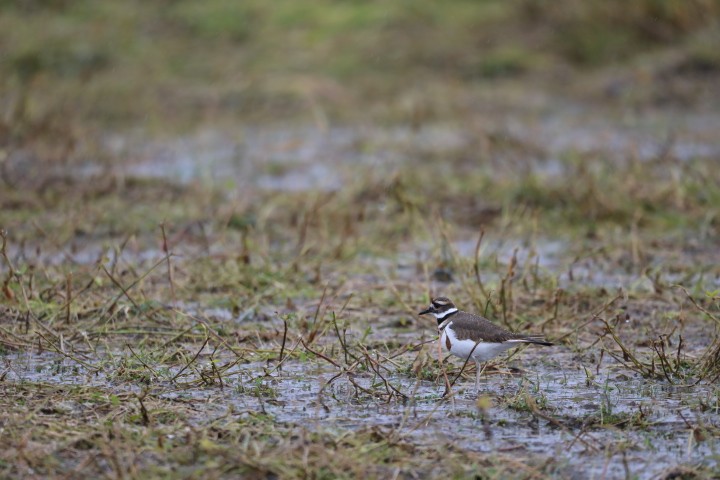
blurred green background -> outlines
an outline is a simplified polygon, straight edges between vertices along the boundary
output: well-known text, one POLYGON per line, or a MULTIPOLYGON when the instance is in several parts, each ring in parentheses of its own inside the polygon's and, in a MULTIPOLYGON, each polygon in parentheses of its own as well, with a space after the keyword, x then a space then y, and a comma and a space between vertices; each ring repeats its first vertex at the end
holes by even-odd
MULTIPOLYGON (((629 68, 632 82, 642 90, 649 88, 645 77, 667 81, 668 76, 716 75, 720 69, 719 0, 463 0, 447 1, 411 0, 379 1, 327 0, 308 1, 156 0, 5 0, 0 3, 0 26, 3 141, 21 141, 66 127, 70 118, 77 127, 183 129, 205 120, 266 121, 315 118, 319 110, 331 119, 346 120, 360 115, 415 122, 417 115, 436 115, 455 93, 489 83, 507 82, 547 89, 590 84, 609 69, 629 68)), ((611 78, 601 87, 612 90, 616 85, 611 78)))

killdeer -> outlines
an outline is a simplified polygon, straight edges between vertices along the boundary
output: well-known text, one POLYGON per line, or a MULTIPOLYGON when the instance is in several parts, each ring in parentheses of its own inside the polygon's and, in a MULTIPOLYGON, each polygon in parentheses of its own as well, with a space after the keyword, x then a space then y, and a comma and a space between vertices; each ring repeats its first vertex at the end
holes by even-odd
POLYGON ((477 363, 475 389, 479 390, 479 380, 481 373, 480 364, 489 360, 509 349, 524 344, 534 344, 548 346, 554 345, 544 340, 543 335, 526 335, 514 333, 504 329, 492 323, 484 317, 459 310, 452 301, 445 297, 437 297, 432 300, 430 307, 420 312, 419 315, 431 314, 436 317, 441 335, 440 340, 443 349, 466 361, 469 357, 477 363))

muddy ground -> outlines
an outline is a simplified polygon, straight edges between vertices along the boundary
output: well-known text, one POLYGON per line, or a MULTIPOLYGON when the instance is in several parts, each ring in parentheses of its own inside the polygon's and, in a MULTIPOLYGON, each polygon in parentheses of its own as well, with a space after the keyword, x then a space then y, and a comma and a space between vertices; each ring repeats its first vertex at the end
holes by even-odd
MULTIPOLYGON (((389 86, 355 65, 325 65, 353 73, 348 85, 342 75, 294 79, 292 96, 273 68, 292 60, 259 63, 264 37, 250 26, 211 20, 249 38, 238 61, 257 76, 237 99, 224 81, 221 58, 208 53, 207 72, 173 63, 147 73, 156 97, 134 84, 118 83, 143 64, 108 56, 118 75, 73 80, 44 56, 27 88, 15 84, 5 99, 0 166, 0 298, 0 476, 10 478, 548 478, 713 478, 720 472, 720 152, 717 62, 701 48, 717 28, 677 37, 613 63, 587 50, 551 50, 564 59, 552 70, 545 50, 500 55, 499 65, 482 64, 483 79, 466 78, 467 57, 443 66, 434 58, 468 34, 463 29, 420 59, 408 55, 418 46, 399 44, 398 61, 423 78, 405 89, 406 76, 382 72, 397 83, 389 86), (476 394, 474 365, 438 356, 435 319, 416 315, 436 295, 450 296, 462 309, 477 312, 514 331, 545 334, 556 346, 522 348, 491 361, 476 394), (262 105, 245 115, 248 97, 262 105), (133 93, 158 103, 128 102, 133 93), (454 383, 446 395, 445 377, 454 383)), ((172 14, 190 23, 146 25, 137 42, 157 37, 172 59, 177 47, 217 46, 226 53, 238 38, 199 40, 208 20, 182 1, 172 14)), ((19 42, 35 28, 55 24, 40 14, 10 36, 19 42)), ((428 24, 441 31, 466 14, 448 7, 448 15, 428 24)), ((69 22, 92 14, 54 5, 69 22)), ((30 14, 2 8, 0 24, 30 14)), ((362 61, 376 46, 367 46, 345 60, 362 61)), ((162 64, 144 43, 137 50, 162 64)), ((121 21, 136 21, 121 7, 121 21)), ((509 13, 496 6, 494 21, 509 13)), ((258 3, 254 15, 269 15, 258 3)), ((544 29, 526 33, 543 39, 544 29)))

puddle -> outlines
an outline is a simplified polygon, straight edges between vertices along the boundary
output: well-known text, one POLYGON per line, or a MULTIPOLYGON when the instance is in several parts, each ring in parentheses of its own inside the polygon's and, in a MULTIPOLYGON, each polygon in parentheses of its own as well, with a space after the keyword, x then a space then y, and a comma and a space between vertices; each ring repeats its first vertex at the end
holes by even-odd
POLYGON ((131 249, 123 251, 119 257, 113 248, 107 247, 90 242, 84 241, 82 247, 69 246, 60 250, 41 249, 38 255, 36 249, 32 256, 29 256, 19 248, 11 244, 8 248, 9 255, 19 263, 50 265, 63 265, 67 264, 82 265, 90 265, 101 263, 108 266, 117 261, 130 262, 136 265, 141 265, 145 263, 162 259, 165 255, 160 249, 149 249, 139 250, 131 249))
MULTIPOLYGON (((510 262, 514 254, 519 265, 523 265, 530 261, 544 268, 557 268, 561 263, 561 259, 567 257, 568 243, 560 240, 541 239, 528 244, 528 242, 520 242, 514 239, 492 239, 483 238, 479 253, 480 258, 496 258, 501 262, 506 264, 510 262)), ((478 238, 453 242, 453 248, 460 256, 474 258, 478 238)))
MULTIPOLYGON (((603 244, 591 245, 586 244, 573 248, 570 241, 554 239, 536 239, 529 243, 513 239, 489 239, 485 237, 479 253, 481 259, 494 259, 503 264, 509 264, 515 255, 517 262, 516 277, 521 276, 523 267, 536 268, 543 275, 553 275, 561 288, 570 289, 576 285, 584 287, 590 286, 611 289, 623 288, 628 291, 652 292, 656 281, 666 285, 682 284, 688 287, 697 287, 710 291, 720 287, 720 256, 712 250, 686 251, 679 254, 676 248, 665 251, 661 249, 652 250, 653 259, 641 268, 629 265, 629 260, 617 259, 607 259, 600 256, 578 258, 580 252, 599 251, 603 244), (681 270, 691 272, 682 274, 672 271, 679 269, 678 264, 681 270), (703 266, 703 271, 695 273, 698 266, 703 266), (649 278, 646 272, 650 272, 654 279, 649 278)), ((474 259, 477 238, 453 242, 452 247, 457 254, 469 260, 474 259)), ((493 282, 499 280, 498 276, 484 274, 485 279, 493 282)))
MULTIPOLYGON (((399 166, 412 164, 420 157, 441 160, 458 156, 474 158, 478 143, 487 136, 508 139, 511 144, 526 145, 522 170, 545 177, 557 177, 564 174, 564 163, 558 159, 567 152, 598 153, 604 161, 625 162, 631 159, 648 160, 663 155, 685 162, 697 158, 712 158, 720 155, 720 143, 714 133, 720 126, 720 116, 698 114, 696 118, 686 113, 677 117, 667 112, 655 112, 634 119, 605 117, 570 105, 552 111, 500 116, 491 123, 447 124, 428 124, 418 129, 402 126, 381 128, 367 125, 335 126, 325 129, 308 126, 258 126, 242 127, 235 131, 205 130, 185 137, 159 141, 151 141, 119 135, 107 135, 103 146, 113 157, 127 160, 105 168, 91 162, 79 170, 79 175, 92 176, 110 172, 122 176, 162 179, 178 182, 206 181, 231 190, 250 187, 268 190, 296 191, 311 190, 339 190, 350 180, 367 173, 390 173, 399 166)), ((504 168, 488 169, 488 175, 503 174, 504 168)), ((505 153, 501 150, 493 153, 492 161, 499 160, 505 153)))
MULTIPOLYGON (((54 245, 28 244, 18 245, 11 242, 7 247, 8 256, 18 265, 40 265, 49 266, 72 265, 86 266, 98 264, 102 264, 108 267, 114 264, 130 264, 134 266, 139 266, 157 262, 165 257, 165 253, 160 249, 137 244, 133 245, 127 245, 120 253, 106 241, 82 239, 73 241, 69 244, 58 247, 54 245)), ((198 247, 193 247, 186 242, 173 252, 178 257, 198 254, 198 247)))
POLYGON ((331 191, 338 190, 343 185, 339 175, 326 166, 318 164, 314 164, 302 170, 293 170, 280 175, 263 175, 259 176, 256 183, 259 188, 266 190, 273 190, 290 192, 297 191, 312 190, 331 191))
MULTIPOLYGON (((607 362, 590 381, 574 356, 559 346, 550 360, 537 350, 529 349, 509 364, 522 367, 524 375, 486 374, 481 382, 481 394, 487 396, 493 405, 486 413, 486 427, 475 405, 473 380, 461 380, 456 388, 457 395, 454 410, 450 402, 438 402, 443 389, 441 382, 420 381, 396 371, 388 371, 387 380, 408 398, 404 401, 388 397, 375 375, 365 372, 353 373, 352 380, 359 386, 377 394, 377 399, 357 392, 346 376, 341 376, 329 386, 325 386, 339 371, 317 361, 289 361, 268 377, 262 374, 269 366, 264 362, 239 364, 226 373, 225 388, 203 387, 180 389, 161 379, 150 384, 150 391, 159 398, 202 402, 203 408, 192 421, 200 425, 226 413, 230 407, 238 412, 249 411, 266 412, 279 422, 322 428, 356 429, 374 426, 390 429, 418 444, 431 445, 439 439, 476 451, 488 453, 512 451, 554 457, 573 471, 578 478, 601 477, 612 478, 625 477, 625 464, 635 478, 651 478, 680 461, 717 467, 720 446, 714 439, 688 444, 690 432, 683 417, 694 425, 715 425, 718 411, 699 408, 699 401, 718 406, 717 388, 702 384, 689 388, 668 387, 627 373, 614 374, 614 365, 607 362), (533 397, 544 413, 556 419, 558 424, 536 419, 521 406, 524 393, 533 397), (606 448, 619 442, 630 446, 625 455, 606 458, 606 448), (616 425, 601 426, 600 422, 611 417, 616 425), (624 429, 621 421, 640 422, 624 429)), ((138 393, 141 388, 136 381, 122 380, 111 374, 126 353, 116 352, 100 373, 92 373, 70 360, 53 353, 8 355, 1 359, 6 383, 36 382, 97 387, 111 394, 138 393)), ((202 366, 210 360, 202 354, 197 365, 202 366)), ((596 365, 586 365, 594 373, 596 365)), ((66 408, 82 408, 68 404, 66 408)), ((174 375, 173 369, 164 376, 174 375)))

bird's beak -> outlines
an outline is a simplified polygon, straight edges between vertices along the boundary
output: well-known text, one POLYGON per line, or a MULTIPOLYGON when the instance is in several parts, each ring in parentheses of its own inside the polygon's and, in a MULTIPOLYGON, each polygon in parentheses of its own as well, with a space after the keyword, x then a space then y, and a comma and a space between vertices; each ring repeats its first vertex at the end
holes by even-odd
POLYGON ((432 307, 428 307, 428 308, 418 313, 418 315, 422 315, 430 313, 432 309, 432 307))

